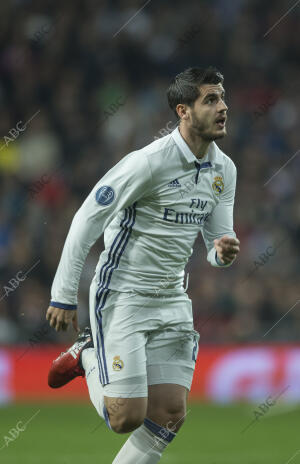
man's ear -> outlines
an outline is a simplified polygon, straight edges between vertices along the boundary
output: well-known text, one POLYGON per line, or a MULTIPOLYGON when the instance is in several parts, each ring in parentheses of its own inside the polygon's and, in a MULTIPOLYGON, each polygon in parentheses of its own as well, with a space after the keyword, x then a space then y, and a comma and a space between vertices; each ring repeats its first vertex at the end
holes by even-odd
POLYGON ((188 109, 187 105, 185 104, 179 104, 176 106, 176 110, 178 115, 181 120, 185 120, 189 117, 187 109, 188 109))

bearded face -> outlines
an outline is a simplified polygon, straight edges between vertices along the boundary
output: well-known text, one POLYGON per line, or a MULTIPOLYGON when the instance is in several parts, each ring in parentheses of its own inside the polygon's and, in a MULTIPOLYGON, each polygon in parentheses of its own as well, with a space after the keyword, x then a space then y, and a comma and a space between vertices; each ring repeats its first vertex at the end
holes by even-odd
POLYGON ((205 84, 200 87, 200 95, 194 103, 193 106, 187 106, 186 111, 190 116, 186 122, 190 129, 195 135, 199 136, 204 140, 210 142, 223 137, 226 135, 226 126, 227 112, 228 108, 224 102, 225 93, 224 89, 221 83, 216 85, 212 84, 205 84))

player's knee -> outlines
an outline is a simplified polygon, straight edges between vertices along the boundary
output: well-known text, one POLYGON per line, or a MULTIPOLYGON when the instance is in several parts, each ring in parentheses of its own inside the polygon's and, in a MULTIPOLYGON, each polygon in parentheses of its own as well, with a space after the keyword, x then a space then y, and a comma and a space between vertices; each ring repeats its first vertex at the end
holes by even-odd
POLYGON ((157 409, 154 411, 149 411, 148 417, 156 423, 164 427, 168 430, 172 432, 177 433, 183 424, 185 420, 186 413, 185 406, 178 405, 174 407, 168 407, 157 409))
POLYGON ((177 433, 183 424, 185 420, 186 411, 183 409, 176 412, 167 412, 167 417, 166 428, 171 431, 175 433, 177 433))
POLYGON ((113 431, 120 434, 124 433, 128 433, 133 431, 143 424, 144 420, 144 414, 138 411, 131 411, 125 413, 127 414, 121 413, 117 414, 113 414, 109 416, 110 424, 113 431))
POLYGON ((146 414, 147 404, 147 398, 143 397, 139 398, 105 398, 105 403, 109 417, 110 424, 113 431, 117 433, 127 433, 131 432, 140 426, 143 422, 146 414))
POLYGON ((111 427, 116 433, 126 433, 131 432, 140 426, 143 422, 146 414, 147 406, 147 397, 129 398, 109 398, 105 397, 105 403, 108 414, 111 427))

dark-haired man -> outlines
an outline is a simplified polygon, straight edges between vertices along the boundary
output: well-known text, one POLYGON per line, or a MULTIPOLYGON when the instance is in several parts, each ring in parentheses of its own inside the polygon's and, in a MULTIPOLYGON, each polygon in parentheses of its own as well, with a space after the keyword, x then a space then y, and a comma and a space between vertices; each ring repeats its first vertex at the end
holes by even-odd
POLYGON ((90 312, 91 328, 82 332, 73 346, 53 362, 49 375, 49 385, 55 388, 60 387, 79 375, 85 376, 92 402, 109 427, 118 433, 133 432, 114 460, 114 464, 153 464, 158 462, 164 450, 176 435, 185 418, 187 393, 190 389, 198 350, 198 334, 193 327, 192 306, 183 286, 184 270, 197 235, 201 232, 208 251, 207 259, 213 266, 226 267, 233 263, 239 250, 239 242, 233 229, 233 209, 237 169, 231 159, 222 152, 214 142, 226 134, 227 107, 224 99, 223 76, 215 69, 188 68, 174 79, 167 92, 170 107, 180 120, 179 126, 170 134, 126 156, 99 181, 74 217, 52 287, 52 299, 46 315, 50 325, 58 330, 66 328, 70 321, 77 330, 76 312, 78 284, 84 261, 91 246, 104 231, 105 249, 101 255, 90 290, 90 312))

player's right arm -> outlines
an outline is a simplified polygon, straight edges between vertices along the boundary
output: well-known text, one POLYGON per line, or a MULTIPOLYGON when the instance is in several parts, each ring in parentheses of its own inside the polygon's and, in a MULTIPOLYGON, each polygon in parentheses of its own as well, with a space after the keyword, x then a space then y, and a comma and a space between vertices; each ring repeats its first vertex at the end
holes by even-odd
POLYGON ((152 183, 152 173, 146 155, 140 152, 133 152, 125 157, 106 174, 95 186, 75 215, 65 242, 62 254, 51 289, 51 300, 46 317, 52 327, 57 330, 66 329, 68 324, 73 321, 74 330, 78 330, 76 314, 78 286, 84 262, 91 247, 102 234, 106 227, 119 211, 132 204, 150 191, 152 183))
POLYGON ((236 184, 237 171, 233 161, 228 159, 226 166, 224 180, 224 189, 220 195, 219 201, 217 205, 214 209, 209 219, 205 224, 202 231, 202 235, 207 249, 207 259, 214 267, 228 267, 233 263, 239 251, 239 241, 233 228, 233 214, 236 184))

